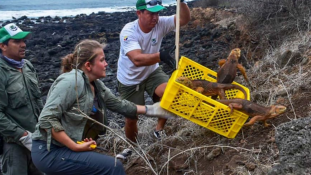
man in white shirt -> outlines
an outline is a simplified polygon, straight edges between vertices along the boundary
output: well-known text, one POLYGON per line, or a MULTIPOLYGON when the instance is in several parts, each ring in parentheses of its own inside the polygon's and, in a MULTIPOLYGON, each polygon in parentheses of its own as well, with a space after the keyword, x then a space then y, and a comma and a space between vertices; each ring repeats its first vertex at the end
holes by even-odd
MULTIPOLYGON (((154 102, 159 101, 162 97, 169 78, 162 70, 159 66, 159 62, 161 61, 167 64, 174 69, 176 64, 174 59, 170 56, 168 51, 159 52, 162 40, 165 35, 175 29, 176 19, 176 15, 168 16, 163 16, 159 17, 159 12, 166 8, 162 6, 162 0, 138 0, 136 4, 138 19, 125 25, 120 34, 120 41, 121 45, 118 63, 117 78, 119 82, 118 87, 121 97, 137 104, 143 105, 145 103, 144 96, 144 90, 152 97, 154 102)), ((137 119, 125 118, 125 129, 126 137, 136 143, 137 132, 138 134, 137 119)), ((190 20, 190 11, 186 3, 182 0, 180 4, 180 25, 182 26, 187 24, 190 20)), ((161 134, 167 119, 159 119, 153 134, 158 138, 161 138, 161 134)))

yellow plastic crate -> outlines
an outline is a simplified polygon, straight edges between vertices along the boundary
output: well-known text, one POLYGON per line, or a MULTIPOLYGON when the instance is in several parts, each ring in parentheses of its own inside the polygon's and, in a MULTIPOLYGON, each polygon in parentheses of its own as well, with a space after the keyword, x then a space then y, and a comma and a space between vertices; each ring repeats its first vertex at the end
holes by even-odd
MULTIPOLYGON (((233 110, 233 112, 230 116, 230 109, 229 107, 195 91, 175 81, 178 77, 182 76, 187 77, 193 80, 198 79, 202 79, 213 82, 217 81, 216 79, 217 73, 185 57, 181 57, 179 64, 179 68, 173 73, 168 83, 164 94, 160 104, 161 107, 186 119, 215 132, 228 138, 234 138, 244 124, 248 117, 248 115, 237 110, 233 110)), ((228 99, 237 98, 244 98, 244 93, 236 89, 226 90, 226 96, 228 99)), ((250 93, 249 89, 235 82, 231 83, 238 85, 244 88, 247 94, 247 99, 250 100, 250 93)))

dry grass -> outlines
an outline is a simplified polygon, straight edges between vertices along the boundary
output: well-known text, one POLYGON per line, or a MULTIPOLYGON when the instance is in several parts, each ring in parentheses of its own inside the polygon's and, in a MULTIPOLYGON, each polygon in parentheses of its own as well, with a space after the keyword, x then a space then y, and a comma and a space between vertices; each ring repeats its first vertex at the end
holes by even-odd
MULTIPOLYGON (((181 155, 185 154, 187 158, 184 163, 193 168, 191 168, 188 173, 199 174, 199 170, 198 170, 200 159, 199 155, 207 155, 211 150, 206 148, 220 148, 224 150, 234 149, 238 151, 253 162, 255 162, 257 167, 267 167, 267 165, 261 165, 260 160, 260 151, 251 149, 247 149, 240 147, 234 147, 226 145, 227 139, 219 139, 219 137, 212 138, 213 141, 219 143, 219 145, 204 145, 198 146, 186 145, 182 145, 175 147, 171 147, 170 143, 175 140, 180 140, 186 143, 190 143, 193 142, 198 143, 198 140, 194 138, 202 137, 202 135, 206 135, 206 129, 199 126, 191 122, 181 119, 174 120, 168 121, 168 125, 176 125, 169 128, 174 130, 174 126, 180 128, 178 132, 176 132, 160 141, 155 140, 151 134, 153 130, 149 128, 154 128, 157 120, 149 118, 142 117, 139 123, 139 143, 137 147, 139 152, 143 152, 146 157, 153 162, 155 162, 156 157, 162 157, 165 161, 159 164, 150 164, 149 168, 153 168, 154 174, 169 174, 168 165, 172 159, 181 155), (155 157, 149 156, 150 153, 154 155, 154 150, 169 150, 164 154, 156 155, 155 157), (173 155, 169 154, 174 150, 178 150, 177 154, 173 155), (190 139, 185 137, 185 135, 190 135, 190 139)), ((110 152, 122 151, 121 147, 128 147, 128 143, 124 142, 124 139, 119 139, 115 137, 115 133, 118 133, 124 137, 123 129, 119 128, 115 128, 113 132, 109 132, 105 137, 101 139, 101 147, 106 146, 107 149, 110 149, 110 152)), ((237 167, 235 174, 249 174, 249 171, 242 167, 237 167)), ((138 154, 134 154, 131 158, 131 160, 135 160, 142 156, 138 154)), ((112 121, 111 128, 118 125, 112 121)), ((267 161, 267 164, 273 164, 274 159, 270 161, 267 161)), ((259 172, 265 172, 263 169, 259 172)), ((159 152, 163 153, 162 151, 159 152)))
MULTIPOLYGON (((286 96, 291 103, 291 96, 298 91, 301 87, 306 85, 311 81, 309 68, 305 65, 299 64, 289 67, 280 68, 277 64, 277 58, 283 53, 288 50, 294 51, 298 51, 300 46, 304 46, 309 44, 310 39, 310 35, 307 33, 301 36, 299 35, 293 38, 289 38, 278 48, 269 50, 264 58, 254 68, 249 71, 250 76, 252 76, 252 82, 256 83, 256 88, 253 94, 264 96, 268 96, 264 103, 267 105, 273 104, 277 99, 277 97, 286 96), (261 76, 256 76, 259 74, 261 76)), ((303 55, 307 60, 308 58, 307 51, 306 49, 303 55)))

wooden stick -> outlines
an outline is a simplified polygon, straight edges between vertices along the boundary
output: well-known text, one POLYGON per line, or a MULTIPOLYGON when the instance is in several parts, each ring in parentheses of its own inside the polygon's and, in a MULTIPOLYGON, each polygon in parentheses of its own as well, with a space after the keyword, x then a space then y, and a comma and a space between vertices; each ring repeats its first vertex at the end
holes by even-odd
POLYGON ((175 44, 176 48, 175 52, 176 68, 177 69, 178 69, 179 53, 179 39, 180 23, 180 0, 177 0, 176 11, 176 23, 175 44))

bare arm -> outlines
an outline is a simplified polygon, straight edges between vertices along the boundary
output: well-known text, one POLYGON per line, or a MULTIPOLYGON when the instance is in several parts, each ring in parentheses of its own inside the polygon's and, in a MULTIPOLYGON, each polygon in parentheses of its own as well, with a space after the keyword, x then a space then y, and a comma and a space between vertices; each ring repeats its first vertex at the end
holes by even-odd
POLYGON ((129 52, 126 54, 133 63, 134 65, 138 67, 143 66, 149 66, 157 63, 160 62, 160 54, 159 52, 150 54, 143 54, 140 49, 136 49, 138 50, 133 50, 129 52))
POLYGON ((89 141, 84 143, 80 144, 75 143, 65 132, 65 131, 56 132, 53 127, 52 130, 52 137, 56 140, 64 145, 73 151, 78 151, 76 152, 83 151, 89 151, 93 149, 89 146, 92 144, 96 144, 96 142, 92 140, 89 141))
POLYGON ((136 104, 137 110, 137 114, 146 114, 146 107, 145 106, 137 105, 136 104))
MULTIPOLYGON (((180 26, 183 26, 187 24, 190 20, 190 10, 187 4, 186 3, 182 3, 181 1, 180 6, 180 26)), ((175 26, 176 24, 176 16, 175 14, 174 20, 175 26)))

